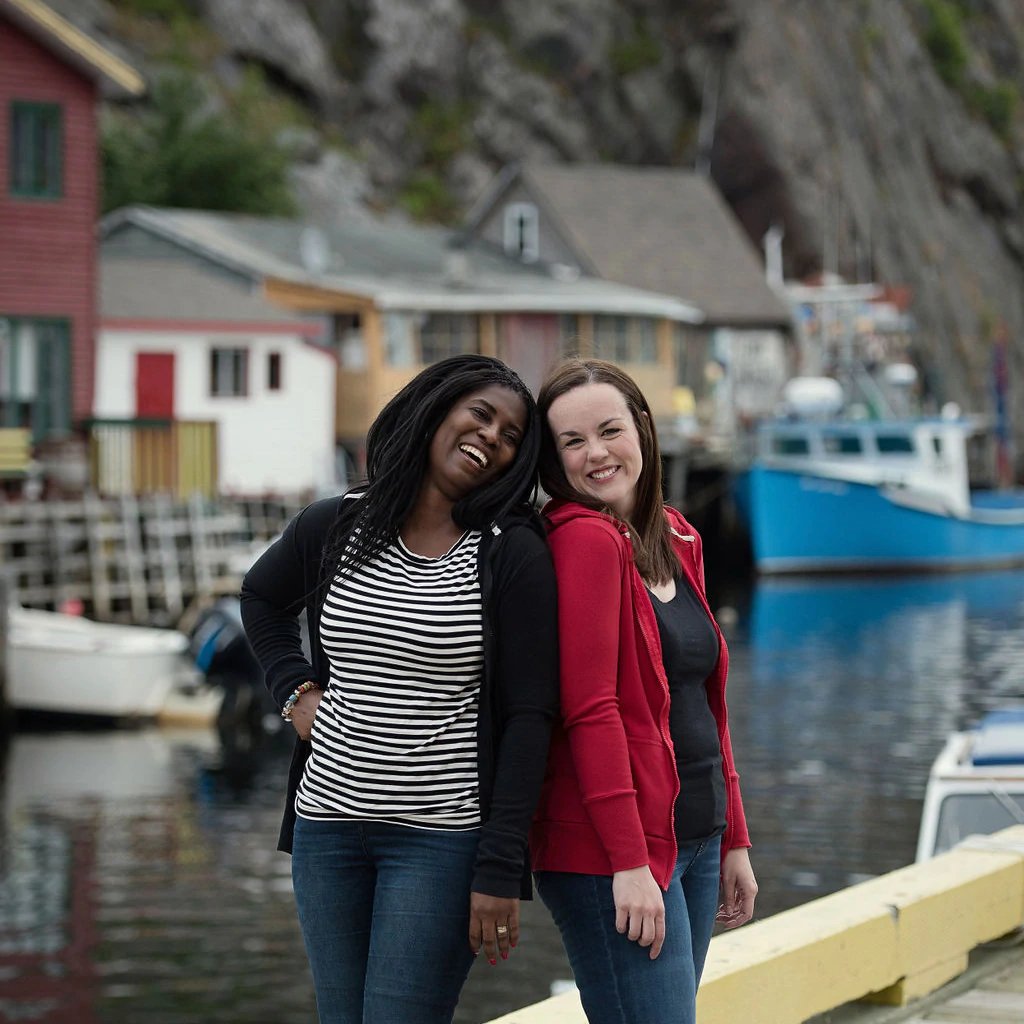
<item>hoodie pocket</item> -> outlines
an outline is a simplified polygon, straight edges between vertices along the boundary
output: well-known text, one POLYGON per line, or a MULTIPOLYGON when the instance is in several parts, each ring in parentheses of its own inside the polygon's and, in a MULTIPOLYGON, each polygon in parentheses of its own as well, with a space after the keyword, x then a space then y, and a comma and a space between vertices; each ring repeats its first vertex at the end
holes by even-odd
POLYGON ((671 756, 665 745, 658 741, 644 740, 628 737, 629 756, 639 815, 646 834, 667 839, 672 838, 672 813, 673 793, 677 784, 674 766, 670 764, 671 756))

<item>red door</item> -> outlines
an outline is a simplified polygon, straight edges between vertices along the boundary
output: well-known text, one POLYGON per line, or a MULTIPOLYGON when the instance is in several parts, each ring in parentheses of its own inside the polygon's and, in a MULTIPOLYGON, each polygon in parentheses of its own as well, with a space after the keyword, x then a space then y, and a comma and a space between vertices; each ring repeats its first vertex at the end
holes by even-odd
POLYGON ((561 347, 558 316, 548 314, 513 314, 503 317, 499 352, 502 359, 520 374, 523 380, 535 395, 546 376, 559 360, 561 347))
POLYGON ((136 356, 136 414, 137 418, 170 419, 174 418, 174 353, 138 352, 136 356))

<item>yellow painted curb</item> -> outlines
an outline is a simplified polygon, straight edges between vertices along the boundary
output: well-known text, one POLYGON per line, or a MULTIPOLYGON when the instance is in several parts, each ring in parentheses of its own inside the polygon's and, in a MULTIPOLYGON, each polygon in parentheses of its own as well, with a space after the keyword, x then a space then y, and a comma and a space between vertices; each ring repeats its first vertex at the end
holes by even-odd
MULTIPOLYGON (((966 968, 967 954, 978 944, 999 937, 1024 923, 1024 826, 1016 826, 986 838, 983 848, 964 845, 923 864, 906 867, 713 939, 697 1002, 699 1024, 733 1024, 737 1021, 756 1021, 760 1024, 794 1024, 853 1000, 865 998, 901 1005, 936 989, 966 968)), ((488 1024, 587 1024, 576 992, 568 992, 498 1018, 488 1024)))

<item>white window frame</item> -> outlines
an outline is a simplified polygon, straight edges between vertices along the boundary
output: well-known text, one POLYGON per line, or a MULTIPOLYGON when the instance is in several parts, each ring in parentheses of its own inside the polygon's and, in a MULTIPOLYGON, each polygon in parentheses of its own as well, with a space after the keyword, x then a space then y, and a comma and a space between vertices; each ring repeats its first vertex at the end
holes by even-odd
POLYGON ((527 263, 537 262, 540 254, 539 212, 535 204, 526 202, 508 203, 504 209, 504 247, 506 254, 527 263))
POLYGON ((225 343, 210 346, 210 398, 248 398, 250 389, 249 384, 250 358, 248 345, 225 343), (236 385, 240 385, 240 391, 236 385))

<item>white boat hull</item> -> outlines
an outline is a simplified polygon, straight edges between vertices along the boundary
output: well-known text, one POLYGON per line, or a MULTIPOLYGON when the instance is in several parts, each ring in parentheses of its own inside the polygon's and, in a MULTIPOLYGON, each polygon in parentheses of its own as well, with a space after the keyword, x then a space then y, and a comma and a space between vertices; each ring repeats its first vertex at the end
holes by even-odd
POLYGON ((9 613, 7 661, 7 701, 14 710, 116 717, 144 718, 158 715, 183 667, 187 638, 176 631, 99 623, 73 616, 13 607, 9 613))

